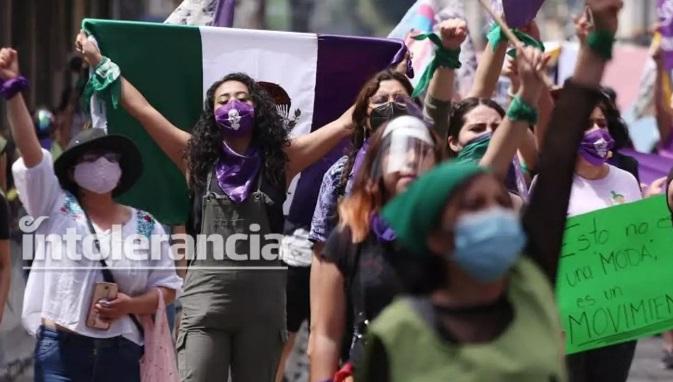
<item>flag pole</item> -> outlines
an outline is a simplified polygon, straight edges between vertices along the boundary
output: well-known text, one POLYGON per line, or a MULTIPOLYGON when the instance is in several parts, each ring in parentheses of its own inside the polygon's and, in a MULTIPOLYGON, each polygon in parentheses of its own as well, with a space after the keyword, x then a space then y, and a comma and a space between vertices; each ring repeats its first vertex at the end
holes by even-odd
POLYGON ((217 4, 215 13, 215 17, 213 22, 213 26, 228 27, 233 27, 235 7, 236 0, 217 0, 217 4))
MULTIPOLYGON (((487 12, 495 21, 499 25, 506 36, 514 45, 517 50, 526 61, 532 66, 532 64, 527 59, 525 55, 521 54, 523 51, 524 45, 512 31, 508 26, 504 20, 500 16, 496 14, 486 2, 486 0, 479 0, 481 5, 487 12)), ((547 75, 544 73, 539 73, 539 77, 545 84, 548 88, 552 88, 554 85, 547 75)))

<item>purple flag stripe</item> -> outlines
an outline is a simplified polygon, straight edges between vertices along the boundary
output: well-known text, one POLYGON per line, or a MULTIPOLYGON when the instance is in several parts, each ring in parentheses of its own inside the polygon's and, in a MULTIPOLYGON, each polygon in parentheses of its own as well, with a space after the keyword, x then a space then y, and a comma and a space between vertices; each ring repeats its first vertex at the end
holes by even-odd
MULTIPOLYGON (((377 72, 388 67, 404 44, 398 40, 374 38, 362 38, 327 35, 319 35, 316 83, 312 130, 317 129, 335 120, 354 103, 358 93, 365 82, 377 72)), ((344 142, 323 158, 302 172, 298 182, 288 216, 288 220, 295 225, 309 226, 324 173, 342 155, 348 141, 344 142)))
POLYGON ((643 153, 630 149, 621 149, 620 152, 625 155, 631 156, 639 162, 639 175, 641 182, 649 185, 656 179, 667 176, 673 166, 673 159, 654 154, 649 154, 643 153))
POLYGON ((534 19, 544 2, 544 0, 502 0, 502 3, 506 21, 509 27, 514 28, 521 28, 527 25, 530 21, 534 19))

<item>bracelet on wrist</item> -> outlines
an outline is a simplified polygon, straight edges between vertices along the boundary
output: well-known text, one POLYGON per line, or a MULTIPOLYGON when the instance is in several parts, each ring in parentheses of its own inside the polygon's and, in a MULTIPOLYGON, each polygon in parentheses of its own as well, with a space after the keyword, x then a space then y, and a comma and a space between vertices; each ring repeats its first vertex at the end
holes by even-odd
POLYGON ((510 120, 514 122, 519 121, 523 121, 527 122, 531 125, 535 125, 538 120, 538 113, 536 109, 525 101, 519 96, 515 96, 512 101, 507 112, 507 116, 510 120))
POLYGON ((607 60, 612 59, 612 52, 615 41, 613 33, 609 31, 605 30, 594 30, 589 33, 586 40, 587 45, 590 49, 603 58, 607 60))
POLYGON ((20 75, 16 77, 8 80, 3 81, 0 85, 0 94, 6 101, 12 98, 22 91, 28 88, 29 84, 28 80, 23 76, 20 75))

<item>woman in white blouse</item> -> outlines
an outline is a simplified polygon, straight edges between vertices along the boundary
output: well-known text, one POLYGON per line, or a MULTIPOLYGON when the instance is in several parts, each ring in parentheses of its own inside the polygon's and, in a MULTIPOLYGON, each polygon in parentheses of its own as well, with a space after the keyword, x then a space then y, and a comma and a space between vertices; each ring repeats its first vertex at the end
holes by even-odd
POLYGON ((175 272, 167 244, 146 248, 121 246, 123 240, 132 237, 153 245, 152 235, 164 235, 163 227, 147 213, 116 203, 113 198, 128 190, 143 172, 139 152, 133 142, 123 136, 107 135, 102 129, 90 129, 78 134, 68 148, 53 165, 50 153, 41 148, 20 90, 26 87, 27 81, 20 76, 16 50, 0 49, 0 93, 6 100, 9 122, 13 136, 22 155, 12 168, 20 198, 28 214, 34 219, 32 229, 37 226, 36 237, 49 235, 46 240, 36 239, 34 258, 24 297, 23 319, 26 329, 37 336, 34 370, 36 381, 139 381, 139 360, 142 354, 143 336, 134 316, 154 313, 157 308, 160 288, 167 304, 173 301, 182 281, 175 272), (111 279, 119 289, 115 297, 92 301, 96 284, 111 279), (90 312, 98 321, 97 325, 90 321, 90 312), (104 278, 104 268, 111 272, 104 278), (131 257, 128 248, 136 249, 131 257), (97 238, 99 245, 92 245, 97 238))

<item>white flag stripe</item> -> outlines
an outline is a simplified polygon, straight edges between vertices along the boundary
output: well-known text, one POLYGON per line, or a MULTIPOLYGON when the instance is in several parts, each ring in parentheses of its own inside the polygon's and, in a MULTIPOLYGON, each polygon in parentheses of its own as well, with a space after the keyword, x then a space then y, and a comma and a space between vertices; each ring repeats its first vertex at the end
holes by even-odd
POLYGON ((210 85, 227 74, 233 72, 244 72, 256 80, 278 84, 287 92, 291 100, 290 117, 297 109, 302 112, 293 131, 293 136, 301 135, 310 132, 313 115, 315 84, 316 80, 318 39, 316 34, 307 34, 219 28, 213 27, 200 27, 202 44, 203 85, 204 95, 210 85))

